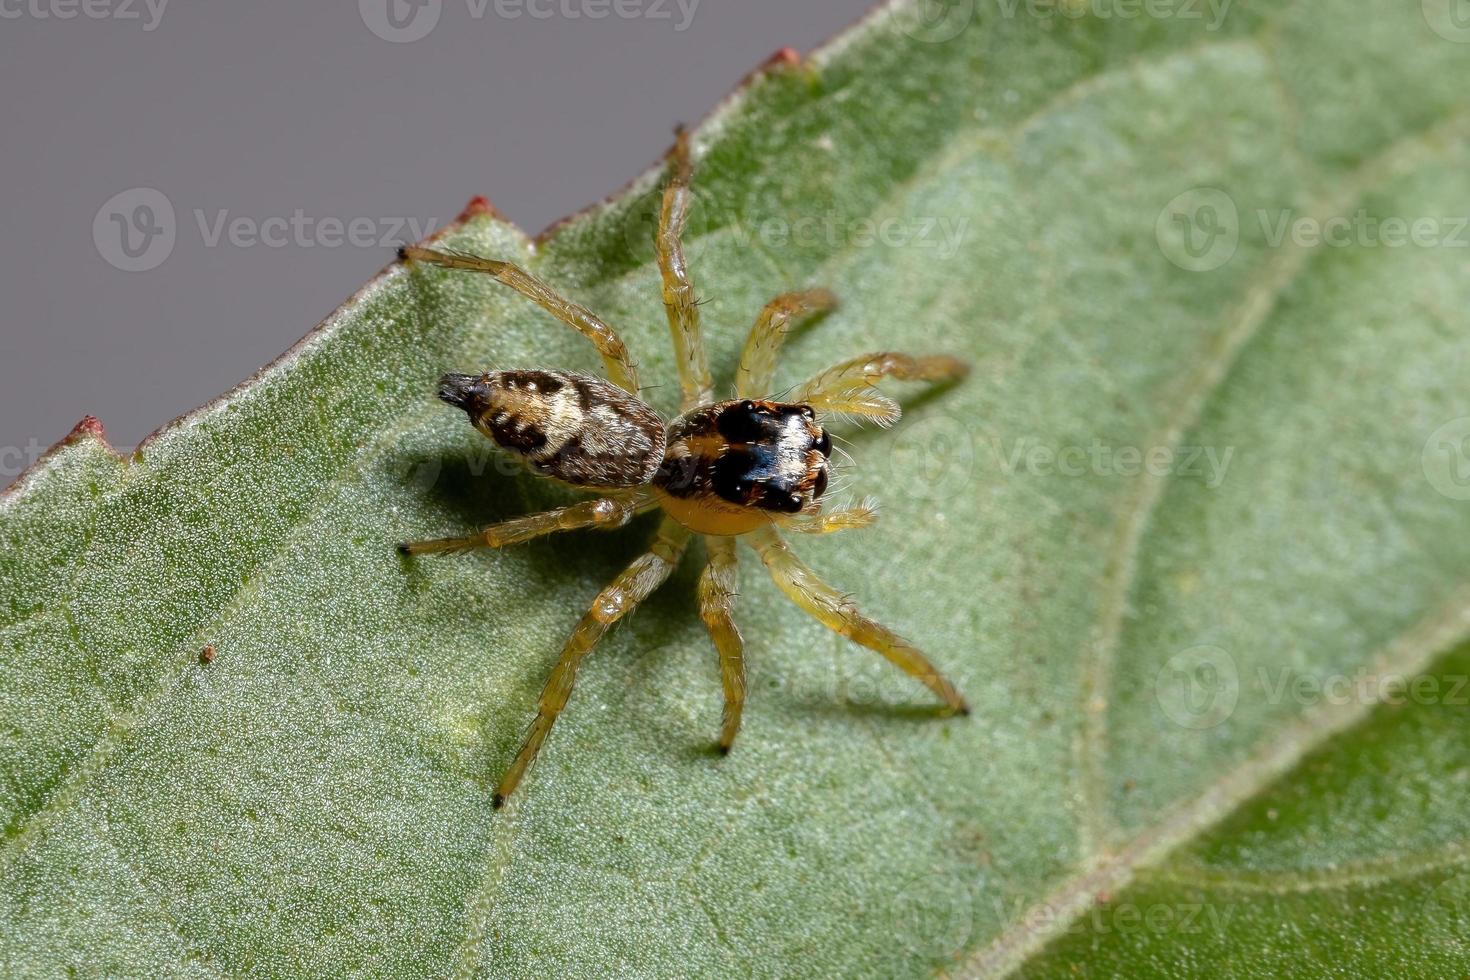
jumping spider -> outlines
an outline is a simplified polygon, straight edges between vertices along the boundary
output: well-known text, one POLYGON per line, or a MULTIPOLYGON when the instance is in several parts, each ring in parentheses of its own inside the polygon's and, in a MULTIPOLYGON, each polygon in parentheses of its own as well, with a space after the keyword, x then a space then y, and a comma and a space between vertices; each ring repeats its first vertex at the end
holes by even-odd
POLYGON ((874 650, 925 685, 953 711, 969 713, 964 698, 916 648, 865 615, 790 552, 778 531, 826 533, 870 525, 875 515, 871 503, 823 514, 818 501, 826 489, 831 442, 818 413, 857 415, 887 425, 898 419, 899 406, 872 388, 881 377, 938 381, 961 379, 968 368, 956 358, 881 352, 846 359, 800 384, 786 401, 766 400, 779 349, 794 318, 833 306, 831 293, 818 289, 781 294, 766 305, 749 333, 735 377, 736 400, 715 401, 694 291, 680 241, 691 201, 688 134, 678 131, 654 240, 664 302, 678 362, 683 414, 667 424, 641 398, 637 369, 620 337, 602 320, 511 263, 417 247, 402 249, 403 260, 487 273, 590 339, 602 357, 607 379, 565 371, 515 370, 443 376, 438 397, 466 412, 474 426, 500 446, 520 455, 535 473, 599 495, 595 499, 495 524, 468 536, 400 544, 403 554, 459 552, 478 547, 498 548, 562 530, 621 527, 638 514, 660 508, 665 514, 651 547, 599 593, 569 638, 539 700, 538 714, 492 801, 498 808, 515 789, 568 701, 580 663, 613 624, 634 609, 670 576, 693 534, 704 535, 708 558, 698 588, 700 612, 718 654, 725 702, 718 748, 727 753, 739 728, 746 689, 742 637, 731 615, 736 586, 736 537, 751 543, 778 587, 798 606, 835 632, 874 650))

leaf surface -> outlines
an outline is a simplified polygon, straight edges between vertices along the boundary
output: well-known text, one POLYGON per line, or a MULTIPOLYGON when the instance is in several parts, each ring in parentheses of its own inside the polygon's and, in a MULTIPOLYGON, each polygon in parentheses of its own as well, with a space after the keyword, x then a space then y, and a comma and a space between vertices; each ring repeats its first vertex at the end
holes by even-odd
MULTIPOLYGON (((1172 16, 1123 16, 1121 4, 960 3, 883 9, 801 65, 764 71, 701 126, 691 253, 716 373, 729 379, 746 328, 765 299, 788 288, 830 285, 843 307, 790 342, 779 386, 860 350, 958 351, 976 366, 969 382, 939 394, 903 388, 906 418, 889 434, 848 430, 846 491, 883 499, 876 528, 796 543, 810 564, 932 655, 976 708, 969 720, 935 718, 924 690, 786 604, 746 551, 737 616, 746 636, 752 695, 735 753, 715 759, 719 676, 692 601, 699 553, 596 653, 524 792, 500 813, 488 806, 566 633, 597 589, 640 550, 651 526, 535 542, 509 551, 404 563, 392 545, 554 505, 566 494, 508 469, 432 390, 441 371, 521 366, 596 369, 584 342, 484 278, 393 267, 263 374, 121 457, 81 429, 0 502, 0 972, 121 974, 884 975, 1021 972, 1041 976, 1465 971, 1470 813, 1466 638, 1470 631, 1470 250, 1470 113, 1463 85, 1470 53, 1444 4, 1383 0, 1351 12, 1326 0, 1171 6, 1172 16), (1431 222, 1417 239, 1389 245, 1388 219, 1431 222), (1438 682, 1401 698, 1385 674, 1438 682)), ((662 412, 678 397, 649 238, 656 172, 535 241, 481 208, 449 231, 448 245, 521 262, 622 330, 662 412)))

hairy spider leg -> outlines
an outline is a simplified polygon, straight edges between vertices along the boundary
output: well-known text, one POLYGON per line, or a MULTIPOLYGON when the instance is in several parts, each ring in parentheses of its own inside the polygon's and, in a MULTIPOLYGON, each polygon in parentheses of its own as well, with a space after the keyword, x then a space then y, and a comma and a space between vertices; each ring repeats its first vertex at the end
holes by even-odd
POLYGON ((738 397, 763 397, 768 394, 774 375, 778 354, 790 328, 803 315, 836 308, 836 297, 823 287, 809 290, 784 293, 770 300, 759 314, 749 333, 743 349, 735 378, 735 389, 738 397))
POLYGON ((738 562, 734 537, 706 535, 704 539, 709 557, 698 586, 699 610, 718 654, 724 700, 721 731, 717 745, 721 753, 728 753, 739 730, 747 689, 742 636, 732 617, 732 606, 736 595, 738 562))
POLYGON ((690 186, 692 169, 687 131, 680 126, 669 158, 671 173, 663 193, 659 218, 654 238, 656 258, 661 277, 663 299, 674 345, 682 395, 682 406, 684 410, 713 401, 713 384, 708 365, 698 306, 692 279, 683 253, 682 238, 692 201, 690 186))
POLYGON ((500 807, 520 783, 572 693, 577 670, 582 661, 612 625, 633 610, 666 580, 677 564, 689 541, 691 533, 670 518, 664 518, 648 551, 636 559, 599 593, 568 639, 539 699, 537 716, 530 727, 520 750, 499 784, 492 801, 493 806, 500 807))
POLYGON ((820 535, 871 526, 877 519, 877 504, 875 500, 865 499, 856 505, 823 513, 804 513, 791 515, 780 522, 782 527, 795 533, 820 535))
POLYGON ((485 273, 533 301, 559 320, 576 330, 592 342, 601 356, 608 380, 636 396, 640 389, 637 367, 623 341, 609 325, 585 308, 561 296, 540 280, 518 266, 508 262, 409 246, 400 250, 401 257, 407 261, 423 262, 447 268, 485 273))
POLYGON ((878 352, 861 355, 838 363, 818 373, 797 387, 789 398, 794 402, 810 405, 815 411, 852 414, 871 418, 883 425, 893 424, 900 415, 899 404, 872 389, 876 382, 886 376, 907 380, 955 381, 968 375, 968 365, 956 358, 944 355, 918 357, 896 352, 878 352))
POLYGON ((407 555, 457 553, 481 547, 498 548, 527 541, 548 534, 586 528, 609 530, 624 526, 635 516, 655 508, 657 504, 649 492, 639 491, 631 494, 600 497, 544 512, 521 516, 481 528, 473 534, 466 536, 404 542, 398 546, 400 553, 407 555))
POLYGON ((878 653, 921 682, 955 711, 968 715, 969 707, 954 685, 942 675, 921 652, 888 628, 861 614, 851 600, 826 583, 792 553, 776 531, 768 526, 750 533, 749 538, 776 585, 799 607, 828 628, 878 653))

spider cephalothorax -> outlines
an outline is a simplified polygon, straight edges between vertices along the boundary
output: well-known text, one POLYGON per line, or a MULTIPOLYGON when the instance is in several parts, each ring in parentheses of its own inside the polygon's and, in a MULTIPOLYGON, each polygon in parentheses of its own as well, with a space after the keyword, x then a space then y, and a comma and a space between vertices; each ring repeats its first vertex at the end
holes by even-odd
POLYGON ((659 508, 665 515, 652 546, 599 594, 570 637, 540 699, 538 714, 492 801, 497 807, 515 790, 569 699, 580 662, 607 630, 667 580, 694 534, 704 534, 708 559, 699 587, 700 611, 719 656, 726 705, 718 747, 728 752, 740 725, 746 690, 743 642, 730 613, 736 592, 736 537, 750 542, 780 590, 822 624, 879 653, 923 683, 953 711, 969 711, 960 694, 913 645, 868 617, 791 553, 778 531, 826 533, 868 525, 876 513, 870 503, 824 513, 820 501, 827 487, 831 439, 819 419, 826 412, 893 422, 899 407, 872 387, 883 376, 920 380, 954 380, 966 374, 965 364, 951 357, 881 352, 844 360, 795 387, 788 401, 767 400, 777 353, 794 318, 833 305, 832 295, 821 288, 783 294, 765 306, 750 333, 735 377, 735 400, 716 400, 706 361, 698 311, 680 240, 689 205, 690 160, 687 136, 680 131, 671 155, 672 173, 664 193, 655 246, 680 374, 683 413, 668 424, 639 397, 638 371, 622 341, 607 324, 511 263, 422 248, 404 249, 405 260, 487 273, 534 301, 593 342, 601 355, 608 379, 555 370, 515 370, 443 376, 439 397, 464 410, 479 431, 520 457, 536 473, 597 494, 592 500, 488 526, 469 536, 402 544, 405 555, 510 545, 556 531, 623 526, 637 514, 659 508))
POLYGON ((789 515, 812 510, 827 487, 827 460, 831 452, 830 436, 817 424, 815 412, 810 406, 748 399, 699 407, 680 416, 667 428, 665 457, 654 479, 655 494, 662 508, 691 531, 708 534, 739 534, 770 522, 769 512, 789 515))

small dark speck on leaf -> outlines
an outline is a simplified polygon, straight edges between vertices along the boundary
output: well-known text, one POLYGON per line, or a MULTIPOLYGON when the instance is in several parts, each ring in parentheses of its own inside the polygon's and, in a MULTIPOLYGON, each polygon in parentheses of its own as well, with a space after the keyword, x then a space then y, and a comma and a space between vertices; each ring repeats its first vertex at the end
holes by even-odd
POLYGON ((213 662, 216 656, 216 649, 212 644, 208 644, 203 647, 199 654, 199 662, 203 665, 207 665, 213 662))

